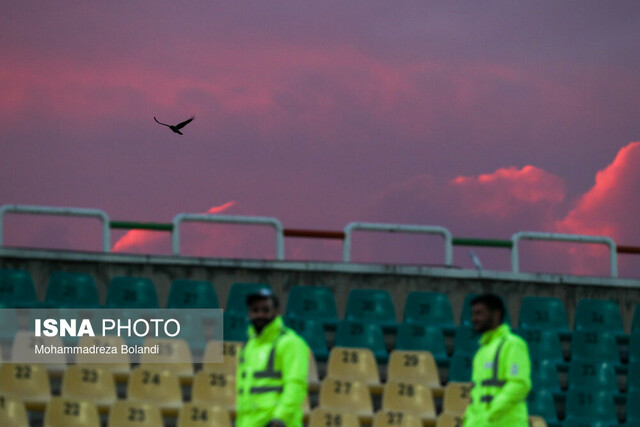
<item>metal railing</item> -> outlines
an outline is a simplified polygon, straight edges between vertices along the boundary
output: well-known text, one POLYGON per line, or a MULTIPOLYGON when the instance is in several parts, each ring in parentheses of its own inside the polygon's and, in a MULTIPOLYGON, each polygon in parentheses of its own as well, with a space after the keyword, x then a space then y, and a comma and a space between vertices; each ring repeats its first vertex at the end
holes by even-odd
POLYGON ((609 247, 610 261, 610 276, 615 279, 618 275, 616 245, 612 238, 601 236, 577 235, 571 234, 532 232, 523 232, 515 233, 512 237, 511 262, 512 272, 519 273, 519 255, 518 244, 520 240, 545 240, 569 242, 597 244, 604 244, 609 247))
POLYGON ((442 235, 445 241, 444 256, 446 265, 451 267, 453 254, 452 249, 452 236, 448 229, 438 226, 408 225, 389 224, 379 223, 353 222, 347 225, 344 230, 345 236, 343 246, 343 262, 350 262, 350 258, 352 234, 353 230, 361 230, 394 233, 413 233, 442 235))

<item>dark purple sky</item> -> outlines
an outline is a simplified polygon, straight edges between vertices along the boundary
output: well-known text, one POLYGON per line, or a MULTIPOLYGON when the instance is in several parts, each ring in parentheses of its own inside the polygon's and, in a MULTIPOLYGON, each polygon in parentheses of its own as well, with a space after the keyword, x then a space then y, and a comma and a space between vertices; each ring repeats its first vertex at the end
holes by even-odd
MULTIPOLYGON (((167 222, 180 212, 204 212, 233 201, 224 213, 278 217, 289 228, 341 230, 351 220, 442 225, 459 237, 507 238, 519 229, 609 235, 622 245, 640 245, 640 201, 636 194, 640 176, 640 91, 640 2, 604 1, 529 2, 423 1, 229 2, 193 1, 186 5, 168 1, 108 2, 3 2, 0 12, 0 203, 88 207, 106 210, 112 219, 167 222), (193 114, 197 116, 180 137, 153 122, 153 117, 175 124, 193 114)), ((95 247, 95 227, 64 221, 9 217, 6 234, 7 244, 95 247)), ((423 261, 422 239, 360 239, 356 252, 361 260, 423 261)), ((530 270, 606 273, 601 251, 579 249, 570 257, 544 257, 532 245, 530 270)), ((208 229, 185 237, 194 254, 214 254, 236 248, 238 254, 251 253, 249 238, 208 229)), ((341 249, 336 243, 287 240, 289 257, 338 259, 341 249)), ((168 251, 168 240, 137 233, 120 242, 118 250, 168 251)), ((487 254, 479 250, 488 268, 505 268, 509 253, 487 254)), ((639 277, 637 257, 622 257, 621 274, 639 277)), ((456 264, 469 267, 468 248, 456 248, 456 264)))

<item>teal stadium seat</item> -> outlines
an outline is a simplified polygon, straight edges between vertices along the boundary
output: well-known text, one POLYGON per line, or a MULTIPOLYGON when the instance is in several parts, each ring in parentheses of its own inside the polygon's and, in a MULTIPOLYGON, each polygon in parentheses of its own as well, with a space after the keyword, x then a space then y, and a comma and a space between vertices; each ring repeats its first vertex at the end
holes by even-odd
POLYGON ((630 335, 629 344, 629 363, 640 363, 640 331, 636 331, 630 335))
POLYGON ((628 370, 627 379, 627 391, 640 390, 640 362, 636 362, 631 364, 630 365, 628 370))
MULTIPOLYGON (((461 318, 460 325, 471 325, 471 301, 480 294, 467 294, 463 302, 463 306, 461 314, 461 318)), ((510 318, 510 314, 508 306, 506 302, 502 296, 499 296, 502 300, 505 307, 504 323, 511 324, 510 318)))
POLYGON ((451 358, 449 368, 448 381, 459 382, 470 382, 471 380, 472 367, 473 359, 473 355, 465 353, 454 353, 451 358))
POLYGON ((94 279, 90 274, 73 272, 66 272, 58 271, 50 274, 46 290, 45 303, 48 307, 61 308, 96 308, 100 306, 97 288, 94 279))
POLYGON ((619 392, 617 377, 613 365, 607 362, 584 361, 580 360, 574 360, 569 364, 568 379, 568 386, 569 390, 580 390, 591 391, 604 390, 614 394, 619 392))
POLYGON ((395 350, 428 351, 431 353, 438 364, 446 366, 449 362, 444 335, 441 329, 435 326, 429 326, 422 324, 417 324, 403 323, 399 325, 396 337, 395 350))
POLYGON ((618 423, 610 423, 606 421, 595 420, 573 419, 568 419, 561 425, 564 427, 614 427, 618 426, 618 423))
POLYGON ((207 281, 202 281, 179 279, 172 282, 167 303, 167 308, 220 308, 218 298, 215 290, 212 284, 207 281))
POLYGON ((627 394, 626 413, 626 425, 640 425, 640 390, 636 389, 636 390, 631 391, 627 394))
POLYGON ((559 376, 558 369, 555 362, 550 360, 531 360, 531 372, 532 388, 535 390, 546 390, 554 394, 561 394, 562 392, 559 376))
POLYGON ((563 303, 559 298, 549 297, 537 297, 532 296, 522 299, 519 317, 519 327, 523 329, 542 329, 555 331, 566 337, 570 336, 570 332, 567 314, 563 303))
POLYGON ((388 353, 386 349, 384 335, 381 328, 375 324, 344 320, 338 323, 335 339, 335 345, 341 347, 369 348, 373 353, 379 363, 386 363, 388 360, 388 353))
POLYGON ((605 331, 614 333, 618 337, 625 337, 622 316, 618 304, 610 300, 586 299, 580 299, 577 306, 574 323, 574 331, 605 331))
POLYGON ((633 317, 631 331, 634 332, 640 332, 640 302, 636 304, 633 317))
POLYGON ((558 419, 554 397, 554 395, 552 391, 544 389, 533 388, 530 392, 527 398, 527 403, 529 415, 543 417, 548 425, 558 423, 558 419))
MULTIPOLYGON (((15 336, 19 329, 19 322, 16 311, 13 308, 5 307, 3 303, 0 307, 0 341, 9 342, 13 342, 15 336)), ((2 360, 2 354, 0 354, 0 360, 2 360)))
POLYGON ((224 314, 223 327, 224 341, 229 341, 246 342, 248 338, 248 333, 249 321, 247 316, 238 316, 225 311, 224 314))
POLYGON ((26 270, 0 269, 0 303, 4 304, 6 307, 25 308, 38 307, 38 301, 36 296, 34 284, 30 273, 26 270))
POLYGON ((116 277, 111 279, 107 293, 107 301, 106 306, 110 308, 159 308, 157 293, 153 281, 147 278, 137 277, 126 277, 116 277))
POLYGON ((585 391, 571 390, 567 392, 566 405, 566 421, 571 420, 571 422, 589 422, 588 426, 593 426, 595 422, 614 424, 618 424, 617 412, 613 397, 611 393, 606 391, 585 391))
POLYGON ((349 293, 346 310, 345 319, 351 321, 361 322, 375 324, 379 326, 385 331, 395 331, 397 327, 397 321, 396 314, 392 299, 390 295, 386 290, 364 289, 352 289, 349 293))
POLYGON ((286 312, 286 316, 301 318, 320 320, 326 328, 335 330, 338 320, 335 298, 330 288, 321 286, 302 286, 299 285, 291 287, 289 293, 286 312))
POLYGON ((521 328, 516 331, 528 344, 530 358, 533 360, 551 360, 562 368, 566 368, 561 342, 557 332, 553 330, 533 329, 525 329, 521 328))
POLYGON ((264 283, 234 283, 231 287, 228 295, 226 307, 226 312, 230 313, 237 317, 247 317, 248 311, 246 304, 246 299, 247 295, 254 293, 262 289, 271 289, 271 285, 264 283))
POLYGON ((430 292, 414 291, 409 293, 405 301, 404 318, 404 323, 415 323, 423 325, 436 326, 442 329, 446 334, 452 334, 455 330, 455 326, 452 309, 449 299, 445 294, 437 292, 430 292))
POLYGON ((307 342, 317 361, 327 361, 329 354, 323 323, 321 319, 308 319, 289 316, 285 316, 284 319, 286 325, 294 330, 307 342))
POLYGON ((620 352, 615 337, 612 333, 606 332, 582 331, 574 331, 572 336, 571 349, 572 360, 595 361, 609 362, 619 366, 620 362, 620 352))
POLYGON ((473 355, 477 351, 479 347, 479 343, 480 335, 476 334, 471 326, 467 325, 461 325, 456 328, 454 340, 454 353, 463 353, 473 355))

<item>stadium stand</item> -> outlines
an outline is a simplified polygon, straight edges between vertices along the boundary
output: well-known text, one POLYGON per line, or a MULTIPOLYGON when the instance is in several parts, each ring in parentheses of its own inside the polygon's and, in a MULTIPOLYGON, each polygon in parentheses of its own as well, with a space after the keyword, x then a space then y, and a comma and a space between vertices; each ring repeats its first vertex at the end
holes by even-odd
POLYGON ((414 382, 419 382, 431 388, 435 395, 442 395, 442 388, 438 369, 431 353, 423 351, 405 351, 397 349, 391 352, 388 367, 388 373, 387 377, 389 381, 393 380, 397 381, 414 382))
POLYGON ((559 425, 558 415, 556 409, 556 405, 553 394, 550 390, 540 389, 533 389, 529 394, 527 400, 529 415, 538 416, 543 418, 549 426, 559 425))
POLYGON ((51 387, 48 373, 45 367, 40 364, 28 364, 7 363, 0 365, 0 393, 5 396, 21 400, 28 408, 41 409, 51 400, 51 387))
POLYGON ((463 415, 471 399, 470 394, 472 383, 466 383, 449 381, 444 390, 443 407, 443 412, 446 413, 459 415, 463 415))
POLYGON ((122 276, 111 279, 108 289, 107 295, 106 306, 112 308, 159 308, 158 298, 155 285, 150 279, 141 277, 128 277, 122 276))
POLYGON ((373 423, 372 427, 421 427, 423 424, 421 419, 417 416, 407 412, 388 410, 383 409, 377 412, 376 412, 373 418, 373 423))
POLYGON ((344 320, 338 323, 335 340, 335 346, 342 347, 352 347, 367 348, 371 350, 378 362, 385 363, 388 359, 384 335, 379 325, 370 323, 366 323, 344 320))
POLYGON ((207 281, 202 281, 179 279, 173 281, 171 285, 167 302, 167 308, 220 308, 217 294, 212 284, 207 281))
POLYGON ((330 354, 327 369, 327 377, 339 379, 358 381, 372 388, 380 387, 380 377, 377 364, 373 353, 369 348, 334 347, 330 354))
MULTIPOLYGON (((555 361, 546 359, 540 360, 532 360, 531 367, 531 374, 532 386, 534 390, 546 390, 556 394, 561 394, 562 392, 559 376, 557 365, 555 361)), ((588 364, 592 362, 584 362, 588 364)))
POLYGON ((132 370, 128 381, 127 392, 127 398, 131 401, 145 403, 151 403, 159 407, 164 414, 176 414, 182 405, 182 393, 178 377, 173 373, 169 371, 149 368, 150 367, 137 367, 132 370))
POLYGON ((235 375, 227 375, 220 373, 200 371, 195 376, 192 388, 192 401, 201 404, 214 404, 222 407, 231 412, 235 412, 236 392, 236 380, 235 375))
POLYGON ((309 422, 309 427, 359 427, 360 424, 356 415, 350 412, 342 411, 330 410, 322 408, 316 408, 311 411, 309 422))
POLYGON ((524 329, 555 331, 566 336, 570 336, 570 332, 567 314, 563 303, 559 298, 549 297, 537 297, 529 296, 522 299, 519 316, 519 328, 524 329))
POLYGON ((373 416, 373 402, 368 388, 366 384, 356 381, 329 378, 325 378, 321 385, 319 396, 319 407, 324 409, 342 411, 353 413, 358 417, 360 422, 365 422, 370 423, 373 416))
POLYGON ((566 407, 566 421, 588 423, 600 422, 608 424, 618 424, 617 413, 613 397, 610 392, 604 391, 585 391, 571 390, 567 392, 566 407))
POLYGON ((222 427, 232 427, 232 422, 227 410, 219 406, 213 405, 206 405, 191 403, 185 403, 180 409, 177 421, 177 427, 207 427, 211 426, 222 427))
POLYGON ((586 299, 581 299, 577 305, 574 323, 574 331, 587 331, 608 332, 612 333, 619 339, 624 339, 626 336, 624 330, 622 318, 619 306, 616 302, 608 300, 586 299))
POLYGON ((397 327, 397 321, 395 309, 391 296, 388 291, 371 289, 352 289, 349 293, 345 315, 346 320, 354 322, 360 322, 379 326, 384 331, 394 332, 397 327))
POLYGON ((293 329, 306 341, 310 348, 316 359, 322 361, 326 361, 329 355, 329 354, 323 321, 319 319, 292 317, 286 316, 284 319, 285 324, 289 327, 293 329))
POLYGON ((95 403, 88 401, 71 399, 60 397, 53 397, 47 405, 44 416, 44 427, 99 427, 101 426, 97 407, 95 403))
POLYGON ((292 287, 289 291, 286 313, 286 317, 293 318, 298 318, 311 319, 322 322, 324 328, 334 330, 337 326, 338 318, 336 304, 334 296, 330 288, 321 286, 303 286, 297 285, 292 287))
POLYGON ((164 423, 161 411, 157 406, 152 403, 145 403, 126 400, 118 400, 111 408, 108 419, 108 427, 162 427, 164 423))
POLYGON ((473 358, 472 354, 462 353, 454 353, 451 358, 450 363, 448 377, 447 381, 462 382, 467 382, 471 381, 472 362, 473 358))
POLYGON ((57 271, 51 274, 46 288, 45 305, 49 307, 62 308, 96 308, 100 306, 96 284, 90 274, 57 271))
POLYGON ((65 370, 62 381, 61 392, 61 396, 68 399, 86 400, 95 404, 101 412, 106 412, 117 399, 116 384, 113 374, 108 370, 93 366, 71 365, 65 370))
POLYGON ((0 302, 9 307, 23 308, 36 307, 38 304, 33 280, 29 271, 24 270, 6 269, 0 269, 0 302))
POLYGON ((445 334, 452 334, 455 330, 455 326, 452 308, 449 299, 445 294, 438 292, 413 291, 408 294, 406 298, 403 318, 405 323, 413 323, 421 325, 426 325, 441 328, 445 334))
POLYGON ((0 425, 7 427, 29 427, 29 421, 27 411, 24 404, 21 400, 2 395, 0 395, 0 425))
POLYGON ((435 326, 428 326, 419 324, 401 323, 398 328, 396 338, 395 349, 400 350, 427 351, 431 353, 439 365, 447 366, 449 362, 445 339, 442 329, 435 326))
POLYGON ((515 330, 527 343, 530 355, 532 361, 548 360, 552 361, 559 367, 566 367, 563 352, 563 348, 558 334, 555 330, 537 329, 522 329, 515 330))
POLYGON ((263 288, 272 289, 270 285, 265 283, 239 283, 232 283, 228 296, 226 306, 226 313, 234 317, 246 319, 247 315, 246 296, 263 288))

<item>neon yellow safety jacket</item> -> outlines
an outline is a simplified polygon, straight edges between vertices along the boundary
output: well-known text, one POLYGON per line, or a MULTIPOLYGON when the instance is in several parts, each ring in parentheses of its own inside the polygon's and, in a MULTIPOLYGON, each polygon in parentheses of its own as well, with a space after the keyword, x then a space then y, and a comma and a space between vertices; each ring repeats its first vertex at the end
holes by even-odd
POLYGON ((528 427, 528 414, 526 402, 526 398, 531 388, 531 366, 528 347, 525 341, 520 337, 512 333, 508 325, 504 324, 483 334, 480 339, 481 346, 474 357, 473 361, 472 374, 473 387, 471 391, 471 402, 465 411, 464 426, 483 427, 487 426, 496 427, 528 427))
POLYGON ((249 326, 249 340, 239 354, 237 376, 237 400, 236 404, 237 414, 236 427, 265 427, 273 418, 283 421, 287 427, 301 427, 303 419, 303 403, 307 395, 307 382, 310 351, 305 341, 292 330, 284 326, 282 319, 279 315, 262 330, 261 334, 257 336, 253 326, 249 326))

